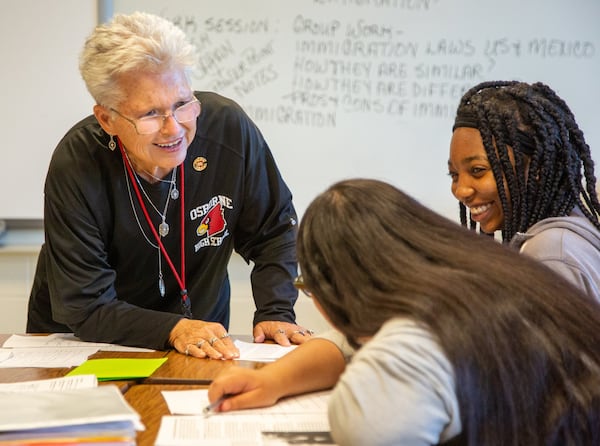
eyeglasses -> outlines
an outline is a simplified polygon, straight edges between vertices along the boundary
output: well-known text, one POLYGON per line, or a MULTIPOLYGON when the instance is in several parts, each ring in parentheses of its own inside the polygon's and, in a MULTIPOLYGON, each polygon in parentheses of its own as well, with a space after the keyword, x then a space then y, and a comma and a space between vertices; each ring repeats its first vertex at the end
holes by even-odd
POLYGON ((172 117, 180 124, 195 120, 200 115, 201 104, 196 97, 190 101, 178 107, 172 112, 169 114, 146 116, 136 119, 132 119, 124 115, 114 108, 110 108, 110 110, 118 114, 118 115, 132 124, 139 135, 147 135, 155 133, 161 130, 164 125, 165 121, 168 117, 172 117))
POLYGON ((294 280, 293 284, 295 288, 301 291, 308 297, 312 298, 312 294, 305 286, 302 275, 300 275, 294 280))

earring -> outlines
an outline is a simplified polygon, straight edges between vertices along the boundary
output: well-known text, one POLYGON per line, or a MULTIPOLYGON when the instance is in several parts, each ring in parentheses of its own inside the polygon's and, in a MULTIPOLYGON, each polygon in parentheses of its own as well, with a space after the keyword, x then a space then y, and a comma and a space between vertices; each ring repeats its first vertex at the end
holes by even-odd
POLYGON ((108 148, 112 151, 114 151, 116 148, 116 143, 112 134, 110 136, 110 140, 108 144, 108 148))

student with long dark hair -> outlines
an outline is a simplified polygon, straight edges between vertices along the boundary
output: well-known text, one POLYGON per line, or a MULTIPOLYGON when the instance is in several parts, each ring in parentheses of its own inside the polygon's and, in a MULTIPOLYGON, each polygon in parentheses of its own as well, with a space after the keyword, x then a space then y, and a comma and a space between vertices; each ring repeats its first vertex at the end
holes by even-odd
POLYGON ((483 82, 465 93, 458 107, 454 124, 448 164, 453 193, 460 203, 460 217, 463 224, 489 234, 501 231, 503 241, 544 263, 592 296, 600 301, 600 205, 596 191, 596 179, 590 150, 572 112, 564 101, 549 87, 543 83, 507 82, 483 82))
POLYGON ((600 305, 546 266, 487 237, 483 237, 431 211, 391 185, 376 180, 356 179, 336 183, 310 203, 300 224, 297 247, 299 264, 303 275, 296 285, 307 293, 337 331, 309 341, 277 361, 258 370, 231 368, 212 382, 208 395, 212 401, 229 394, 218 409, 224 411, 272 404, 284 396, 334 387, 329 404, 329 421, 333 438, 339 445, 426 445, 442 443, 478 445, 600 445, 600 305))

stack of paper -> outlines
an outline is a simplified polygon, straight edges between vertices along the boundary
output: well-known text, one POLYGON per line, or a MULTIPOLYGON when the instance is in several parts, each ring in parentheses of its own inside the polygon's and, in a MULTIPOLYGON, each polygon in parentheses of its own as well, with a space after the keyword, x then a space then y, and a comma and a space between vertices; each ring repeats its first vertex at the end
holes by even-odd
POLYGON ((0 445, 76 444, 81 445, 92 444, 96 446, 111 444, 116 445, 135 445, 136 430, 144 430, 139 416, 128 404, 117 387, 113 385, 107 385, 56 391, 57 390, 27 391, 34 388, 24 389, 20 383, 20 391, 0 389, 0 445))

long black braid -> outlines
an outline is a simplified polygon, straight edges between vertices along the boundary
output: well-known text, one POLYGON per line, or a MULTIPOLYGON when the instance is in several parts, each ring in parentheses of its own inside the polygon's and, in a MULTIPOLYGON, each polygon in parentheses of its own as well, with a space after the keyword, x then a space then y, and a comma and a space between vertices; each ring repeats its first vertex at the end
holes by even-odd
MULTIPOLYGON (((507 242, 518 232, 523 232, 542 219, 569 215, 575 206, 579 207, 586 217, 600 230, 600 205, 596 189, 596 179, 590 150, 569 107, 551 88, 540 82, 532 84, 515 81, 482 82, 465 93, 458 107, 455 127, 468 126, 479 130, 496 183, 505 218, 502 233, 503 242, 507 242), (509 152, 508 146, 515 149, 509 152)), ((475 229, 475 223, 467 214, 466 207, 460 203, 460 222, 475 229)))

